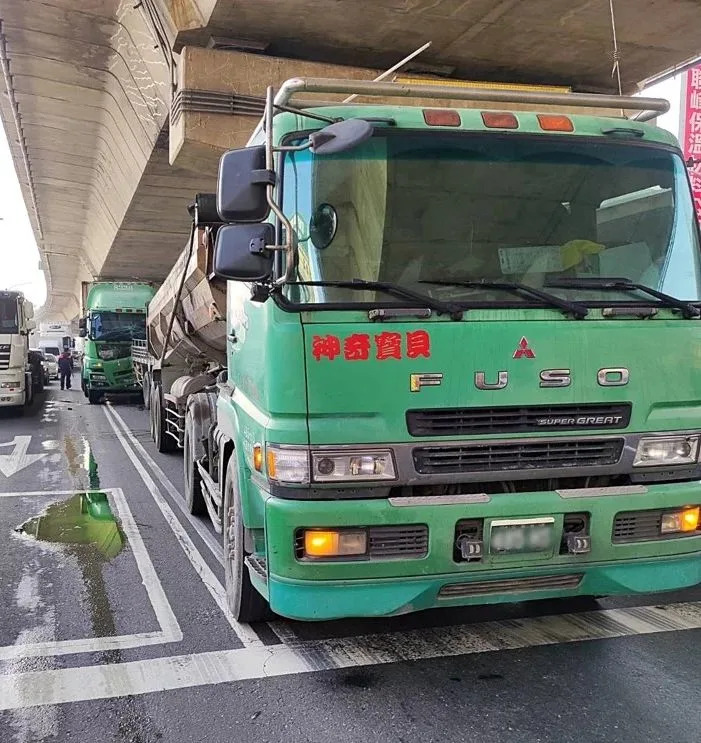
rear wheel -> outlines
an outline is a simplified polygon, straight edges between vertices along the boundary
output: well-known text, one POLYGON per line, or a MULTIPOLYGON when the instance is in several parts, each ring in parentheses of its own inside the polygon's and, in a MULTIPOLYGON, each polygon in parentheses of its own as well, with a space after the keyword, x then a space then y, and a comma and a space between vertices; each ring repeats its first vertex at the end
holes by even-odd
POLYGON ((268 603, 254 587, 251 581, 249 571, 244 561, 247 555, 244 548, 244 532, 236 463, 234 453, 228 463, 224 488, 224 506, 223 521, 226 595, 228 606, 235 619, 242 622, 254 622, 265 621, 273 617, 268 603))
POLYGON ((201 477, 196 462, 198 458, 198 450, 191 411, 188 407, 185 419, 183 463, 184 467, 185 499, 189 512, 194 515, 204 515, 207 511, 202 488, 201 477))

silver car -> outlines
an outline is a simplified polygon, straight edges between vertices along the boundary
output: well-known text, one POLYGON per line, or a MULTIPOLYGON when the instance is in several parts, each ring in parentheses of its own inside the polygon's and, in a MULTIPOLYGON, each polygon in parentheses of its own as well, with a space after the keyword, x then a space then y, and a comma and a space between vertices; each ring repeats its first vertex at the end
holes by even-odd
POLYGON ((53 354, 49 353, 44 353, 44 363, 43 363, 47 380, 59 380, 59 373, 57 357, 53 354))

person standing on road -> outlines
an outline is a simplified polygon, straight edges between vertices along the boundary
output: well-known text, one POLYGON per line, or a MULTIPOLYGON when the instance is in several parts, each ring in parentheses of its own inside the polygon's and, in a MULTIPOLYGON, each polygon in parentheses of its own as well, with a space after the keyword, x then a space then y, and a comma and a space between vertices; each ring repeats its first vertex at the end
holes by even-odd
POLYGON ((66 389, 71 389, 71 385, 73 366, 73 362, 69 351, 64 349, 58 360, 58 365, 60 376, 60 386, 61 390, 64 390, 64 384, 66 389))

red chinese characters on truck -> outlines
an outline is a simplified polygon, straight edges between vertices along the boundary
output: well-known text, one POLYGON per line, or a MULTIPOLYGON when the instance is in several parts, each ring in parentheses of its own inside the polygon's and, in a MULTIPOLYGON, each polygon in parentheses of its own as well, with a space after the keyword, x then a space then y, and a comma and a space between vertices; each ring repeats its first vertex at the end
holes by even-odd
POLYGON ((334 335, 313 335, 311 352, 316 362, 324 359, 332 361, 340 357, 347 361, 366 361, 373 358, 379 361, 407 359, 430 358, 430 336, 426 330, 418 330, 404 333, 384 331, 376 334, 354 333, 344 338, 334 335))
POLYGON ((693 162, 689 168, 689 173, 693 194, 695 208, 697 216, 701 219, 701 66, 688 70, 685 74, 684 114, 682 123, 681 144, 684 157, 687 161, 691 158, 693 162))

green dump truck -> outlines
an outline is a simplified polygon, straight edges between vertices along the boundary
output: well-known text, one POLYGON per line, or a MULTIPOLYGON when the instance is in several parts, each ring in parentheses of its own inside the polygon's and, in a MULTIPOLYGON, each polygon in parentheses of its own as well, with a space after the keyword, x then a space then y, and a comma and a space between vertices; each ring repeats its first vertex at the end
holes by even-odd
POLYGON ((145 334, 145 324, 146 308, 155 291, 153 284, 141 282, 102 281, 94 283, 84 283, 82 300, 83 314, 79 324, 81 337, 85 339, 81 371, 81 388, 91 404, 98 404, 106 394, 137 393, 140 389, 133 375, 131 356, 131 346, 133 338, 143 338, 145 334))
MULTIPOLYGON (((162 369, 150 369, 151 429, 160 447, 183 447, 187 505, 193 513, 208 513, 223 539, 228 602, 236 618, 253 622, 270 611, 303 620, 392 615, 434 607, 681 589, 701 583, 700 483, 701 393, 701 252, 686 166, 675 138, 647 122, 668 107, 666 101, 552 92, 295 78, 268 94, 265 117, 245 149, 227 152, 220 161, 215 211, 195 208, 195 235, 208 234, 214 275, 227 280, 226 353, 223 363, 201 342, 190 373, 163 387, 162 369), (375 97, 378 103, 310 105, 310 94, 375 97), (399 96, 424 105, 390 105, 399 96)), ((162 318, 153 317, 160 329, 159 357, 169 341, 162 318)))

